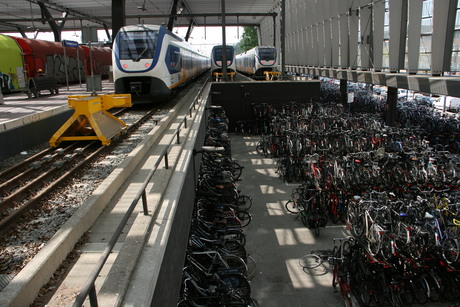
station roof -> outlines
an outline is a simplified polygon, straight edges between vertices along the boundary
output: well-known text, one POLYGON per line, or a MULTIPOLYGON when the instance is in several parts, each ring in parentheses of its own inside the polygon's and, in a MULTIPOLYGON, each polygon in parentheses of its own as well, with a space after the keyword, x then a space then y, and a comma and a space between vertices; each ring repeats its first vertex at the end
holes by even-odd
MULTIPOLYGON (((52 31, 48 21, 56 22, 58 26, 65 19, 63 30, 78 30, 84 27, 93 27, 110 29, 112 25, 112 1, 121 2, 116 0, 0 0, 0 33, 17 32, 52 31)), ((126 25, 142 23, 151 24, 168 24, 174 5, 177 17, 174 21, 174 27, 189 26, 192 21, 194 26, 214 26, 221 25, 221 0, 125 0, 126 25)), ((238 25, 242 26, 259 24, 264 17, 273 12, 278 0, 225 0, 226 25, 238 25)))

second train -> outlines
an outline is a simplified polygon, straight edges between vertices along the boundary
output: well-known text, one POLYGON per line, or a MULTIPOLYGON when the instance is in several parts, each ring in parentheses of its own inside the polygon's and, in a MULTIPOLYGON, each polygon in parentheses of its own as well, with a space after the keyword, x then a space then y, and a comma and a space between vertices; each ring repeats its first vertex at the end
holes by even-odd
POLYGON ((236 56, 236 69, 240 72, 250 76, 254 78, 265 78, 265 72, 274 72, 278 71, 278 61, 277 52, 276 48, 268 46, 258 46, 254 48, 247 51, 236 56))

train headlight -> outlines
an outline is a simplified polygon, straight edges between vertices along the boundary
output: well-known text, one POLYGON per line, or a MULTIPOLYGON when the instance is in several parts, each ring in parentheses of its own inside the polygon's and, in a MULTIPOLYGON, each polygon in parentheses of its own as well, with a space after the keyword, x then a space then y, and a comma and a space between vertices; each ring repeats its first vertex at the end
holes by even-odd
POLYGON ((128 67, 128 65, 126 64, 124 64, 122 65, 124 69, 127 69, 128 67))
POLYGON ((145 63, 145 67, 148 68, 150 67, 150 63, 145 63))

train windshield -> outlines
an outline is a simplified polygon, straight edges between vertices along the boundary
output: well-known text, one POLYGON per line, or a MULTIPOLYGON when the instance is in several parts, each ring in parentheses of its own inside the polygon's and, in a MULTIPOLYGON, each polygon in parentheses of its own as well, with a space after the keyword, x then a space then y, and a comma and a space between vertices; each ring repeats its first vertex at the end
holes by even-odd
POLYGON ((274 48, 259 48, 258 51, 259 59, 262 60, 266 61, 275 60, 276 54, 276 49, 274 48))
MULTIPOLYGON (((217 61, 222 61, 222 47, 216 47, 215 49, 214 47, 214 53, 216 62, 217 61)), ((226 59, 227 61, 231 61, 233 58, 233 53, 234 51, 232 47, 226 47, 226 59)))
POLYGON ((136 62, 142 59, 153 59, 157 43, 158 31, 145 30, 147 31, 128 31, 120 32, 118 43, 119 53, 119 58, 122 60, 129 60, 131 59, 136 62))

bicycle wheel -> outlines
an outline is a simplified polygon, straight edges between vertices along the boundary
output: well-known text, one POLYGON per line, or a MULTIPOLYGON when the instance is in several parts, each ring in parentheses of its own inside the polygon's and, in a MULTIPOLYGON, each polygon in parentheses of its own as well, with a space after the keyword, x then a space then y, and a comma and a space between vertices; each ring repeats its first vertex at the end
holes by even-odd
POLYGON ((334 263, 333 268, 333 274, 332 285, 334 288, 338 285, 339 281, 339 265, 338 263, 334 263))
POLYGON ((244 259, 246 258, 246 251, 244 247, 244 246, 241 245, 241 243, 235 240, 228 240, 224 242, 223 243, 222 250, 225 254, 229 254, 238 256, 244 259))
POLYGON ((416 301, 420 304, 424 304, 428 301, 429 297, 429 285, 427 281, 424 276, 414 276, 411 281, 412 292, 416 301))
POLYGON ((370 303, 372 298, 373 288, 370 284, 368 280, 364 280, 361 284, 359 288, 355 289, 358 290, 359 294, 357 297, 359 301, 360 305, 365 306, 369 306, 370 303))
POLYGON ((319 266, 323 263, 323 261, 320 256, 319 256, 315 254, 308 254, 299 259, 299 264, 304 268, 313 269, 319 266))
POLYGON ((286 202, 285 207, 287 211, 294 214, 298 214, 300 210, 299 209, 295 201, 294 200, 290 200, 286 202))
POLYGON ((460 249, 458 240, 450 238, 448 238, 442 243, 443 255, 444 259, 450 264, 456 263, 459 258, 459 253, 460 249))
POLYGON ((235 240, 239 242, 243 246, 245 246, 246 242, 246 235, 241 231, 242 230, 237 228, 233 229, 230 228, 225 230, 224 231, 219 237, 219 240, 225 241, 228 240, 235 240))
POLYGON ((234 293, 241 297, 246 299, 250 298, 250 293, 251 291, 249 283, 245 277, 239 274, 226 274, 222 276, 221 277, 222 282, 226 285, 231 289, 229 292, 235 291, 232 293, 234 293))
POLYGON ((316 219, 314 225, 313 229, 314 235, 317 237, 319 237, 320 231, 320 227, 318 219, 317 221, 316 219))
POLYGON ((376 256, 379 252, 382 244, 381 236, 382 228, 377 225, 373 224, 370 229, 369 234, 367 239, 368 243, 368 249, 372 256, 376 256))
POLYGON ((246 227, 251 222, 252 218, 251 214, 250 214, 246 211, 238 211, 236 214, 237 218, 241 221, 241 227, 246 227))
POLYGON ((248 272, 248 268, 244 260, 241 258, 237 256, 227 254, 229 255, 222 255, 221 258, 222 258, 225 269, 237 270, 240 273, 245 276, 247 276, 248 272))
POLYGON ((300 217, 302 222, 305 227, 309 227, 308 226, 307 216, 305 211, 301 211, 300 213, 300 217))
POLYGON ((231 164, 231 172, 233 176, 234 180, 237 180, 241 177, 242 173, 242 169, 245 168, 241 166, 238 162, 234 161, 232 161, 231 164))
POLYGON ((338 198, 336 194, 332 194, 329 198, 329 208, 331 219, 334 224, 337 224, 340 218, 338 208, 338 198))
POLYGON ((349 285, 344 281, 342 280, 340 283, 340 290, 343 300, 344 298, 344 303, 346 307, 352 307, 353 304, 352 303, 351 293, 349 285))
POLYGON ((246 260, 247 270, 248 270, 247 277, 250 280, 255 276, 256 272, 256 264, 255 260, 252 256, 248 255, 246 260))
POLYGON ((244 195, 240 195, 242 196, 239 196, 237 204, 238 204, 238 208, 241 210, 245 210, 245 211, 249 210, 252 206, 253 202, 252 203, 252 198, 249 198, 251 197, 244 195))

